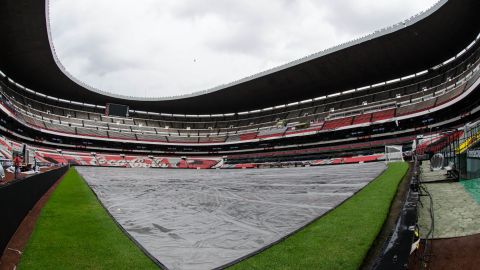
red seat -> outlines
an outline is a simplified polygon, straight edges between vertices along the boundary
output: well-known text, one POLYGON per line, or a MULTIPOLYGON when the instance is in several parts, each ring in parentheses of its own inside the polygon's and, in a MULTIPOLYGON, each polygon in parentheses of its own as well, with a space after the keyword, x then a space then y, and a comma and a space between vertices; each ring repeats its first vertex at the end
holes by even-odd
POLYGON ((323 127, 323 130, 332 129, 336 129, 341 127, 348 126, 352 124, 353 117, 349 117, 345 118, 342 118, 329 121, 326 122, 323 127))
POLYGON ((354 125, 358 124, 369 123, 371 121, 372 115, 373 114, 364 114, 356 116, 355 117, 352 124, 354 125))
POLYGON ((389 110, 381 111, 373 113, 372 120, 372 122, 374 122, 388 119, 392 119, 395 115, 395 109, 391 109, 389 110))
POLYGON ((244 141, 245 140, 251 140, 256 138, 257 137, 257 133, 255 132, 253 133, 249 133, 240 135, 240 140, 244 141))

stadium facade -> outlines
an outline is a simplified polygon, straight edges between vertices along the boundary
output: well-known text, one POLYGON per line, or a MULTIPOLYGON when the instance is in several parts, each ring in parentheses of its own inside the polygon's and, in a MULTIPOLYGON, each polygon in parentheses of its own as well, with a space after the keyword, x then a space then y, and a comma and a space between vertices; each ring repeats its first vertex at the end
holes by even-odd
POLYGON ((441 0, 430 9, 407 20, 364 37, 244 79, 205 91, 183 96, 167 98, 144 98, 120 96, 95 89, 79 81, 67 72, 56 57, 49 30, 48 1, 5 0, 0 3, 0 20, 2 40, 0 44, 0 94, 1 133, 10 140, 32 144, 41 147, 71 151, 125 153, 141 155, 190 156, 197 157, 213 156, 218 157, 227 156, 230 161, 245 162, 256 160, 295 160, 358 154, 373 154, 382 150, 386 144, 409 144, 420 134, 460 127, 479 118, 480 94, 478 87, 480 72, 479 55, 480 21, 476 18, 480 3, 474 0, 441 0))

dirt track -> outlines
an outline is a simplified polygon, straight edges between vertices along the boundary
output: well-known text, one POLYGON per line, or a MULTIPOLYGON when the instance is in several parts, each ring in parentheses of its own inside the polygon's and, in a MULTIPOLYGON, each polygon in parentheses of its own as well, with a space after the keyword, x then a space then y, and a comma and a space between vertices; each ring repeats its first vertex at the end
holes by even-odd
MULTIPOLYGON (((455 238, 433 240, 432 242, 433 254, 427 267, 422 268, 424 269, 439 270, 475 270, 480 269, 480 234, 475 235, 455 238)), ((409 269, 414 270, 421 269, 417 253, 412 255, 409 269)))

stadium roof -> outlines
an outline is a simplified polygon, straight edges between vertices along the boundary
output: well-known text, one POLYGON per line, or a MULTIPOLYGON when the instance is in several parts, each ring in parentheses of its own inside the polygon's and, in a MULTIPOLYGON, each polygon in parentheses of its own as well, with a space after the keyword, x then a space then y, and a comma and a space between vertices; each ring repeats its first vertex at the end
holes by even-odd
POLYGON ((442 0, 429 10, 410 19, 360 39, 332 48, 265 72, 222 86, 188 95, 169 98, 145 98, 121 96, 97 90, 82 83, 66 72, 56 56, 51 41, 48 19, 48 0, 1 0, 0 5, 0 70, 16 82, 26 87, 44 94, 73 101, 101 105, 109 102, 129 105, 131 109, 155 112, 186 114, 213 114, 239 112, 258 109, 310 99, 334 93, 390 80, 416 73, 439 64, 460 52, 476 38, 480 29, 480 21, 477 16, 480 5, 479 0, 442 0))

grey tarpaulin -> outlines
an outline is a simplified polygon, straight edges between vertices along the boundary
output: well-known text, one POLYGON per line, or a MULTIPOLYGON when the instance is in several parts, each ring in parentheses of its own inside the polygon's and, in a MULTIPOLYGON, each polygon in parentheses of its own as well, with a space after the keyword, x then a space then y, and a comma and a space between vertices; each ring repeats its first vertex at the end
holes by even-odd
POLYGON ((237 170, 172 170, 78 167, 79 173, 83 176, 112 215, 146 250, 170 269, 210 269, 221 266, 247 255, 280 239, 325 213, 348 198, 371 181, 385 169, 385 163, 371 163, 308 168, 237 170))

